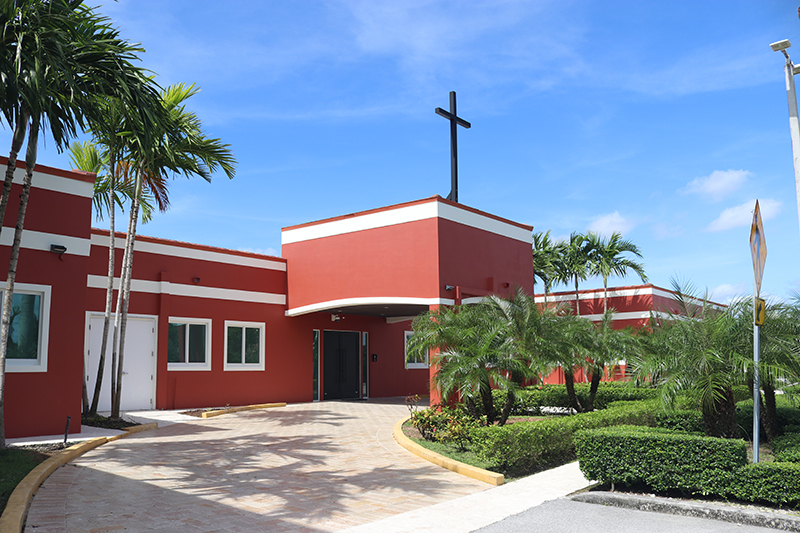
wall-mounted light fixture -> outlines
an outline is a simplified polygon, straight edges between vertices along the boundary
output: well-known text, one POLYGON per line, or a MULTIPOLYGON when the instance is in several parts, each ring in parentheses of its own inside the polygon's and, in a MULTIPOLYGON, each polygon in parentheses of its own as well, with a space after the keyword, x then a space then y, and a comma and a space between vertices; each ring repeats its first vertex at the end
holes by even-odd
POLYGON ((455 286, 451 285, 445 285, 445 290, 447 291, 451 291, 455 289, 455 286))
POLYGON ((196 284, 200 283, 200 277, 194 277, 193 280, 194 283, 196 284))
POLYGON ((331 320, 334 322, 339 322, 341 318, 340 317, 339 315, 335 314, 331 314, 331 320))
POLYGON ((50 248, 50 252, 59 254, 59 258, 63 261, 63 254, 67 252, 67 247, 63 245, 55 244, 51 244, 50 248))

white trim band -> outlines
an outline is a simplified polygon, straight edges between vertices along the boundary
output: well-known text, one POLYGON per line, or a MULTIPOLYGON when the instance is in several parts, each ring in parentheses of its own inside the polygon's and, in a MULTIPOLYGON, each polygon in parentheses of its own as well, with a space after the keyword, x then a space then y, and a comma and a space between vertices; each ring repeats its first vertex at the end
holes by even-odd
MULTIPOLYGON (((83 238, 23 229, 21 244, 21 248, 45 251, 50 251, 50 245, 55 244, 63 245, 67 247, 66 255, 90 256, 90 240, 83 238)), ((12 246, 15 232, 15 227, 3 227, 0 237, 0 245, 5 246, 12 246)))
MULTIPOLYGON (((44 189, 56 192, 88 198, 92 198, 94 185, 92 182, 78 180, 50 174, 43 171, 36 170, 35 166, 31 183, 32 188, 44 189)), ((13 184, 23 185, 25 173, 25 169, 15 168, 13 184)))
MULTIPOLYGON (((177 257, 234 265, 281 271, 286 271, 286 263, 282 262, 212 251, 152 242, 141 240, 135 240, 135 251, 177 257)), ((91 245, 108 248, 109 239, 107 235, 91 234, 91 245)), ((125 238, 116 237, 115 247, 124 248, 125 238)))
POLYGON ((434 218, 441 218, 500 235, 527 243, 532 243, 532 234, 527 230, 502 221, 437 201, 431 201, 424 203, 380 211, 282 231, 281 238, 282 245, 373 229, 434 218))
MULTIPOLYGON (((168 282, 132 279, 131 284, 131 292, 137 292, 201 298, 227 300, 243 302, 286 305, 286 296, 281 294, 259 292, 182 284, 168 282)), ((107 289, 107 276, 87 275, 87 288, 107 289)), ((120 284, 120 278, 114 277, 114 288, 118 291, 120 284)))
POLYGON ((317 303, 286 310, 286 316, 297 316, 314 312, 325 311, 342 307, 353 307, 363 305, 390 305, 394 304, 405 305, 455 305, 454 299, 432 298, 396 297, 363 297, 359 298, 348 298, 317 303))

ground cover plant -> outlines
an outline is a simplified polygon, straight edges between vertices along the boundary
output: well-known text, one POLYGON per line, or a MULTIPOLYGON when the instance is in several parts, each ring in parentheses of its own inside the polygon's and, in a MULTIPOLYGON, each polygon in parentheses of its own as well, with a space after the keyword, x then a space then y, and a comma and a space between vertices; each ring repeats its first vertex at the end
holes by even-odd
POLYGON ((9 447, 4 449, 0 449, 0 515, 4 510, 11 494, 16 487, 18 483, 22 481, 28 473, 38 465, 49 457, 53 450, 21 447, 9 447))

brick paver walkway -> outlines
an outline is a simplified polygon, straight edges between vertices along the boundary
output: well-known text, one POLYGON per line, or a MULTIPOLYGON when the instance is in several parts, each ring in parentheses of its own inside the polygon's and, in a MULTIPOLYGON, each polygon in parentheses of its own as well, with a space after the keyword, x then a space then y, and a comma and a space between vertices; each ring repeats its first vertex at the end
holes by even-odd
POLYGON ((487 485, 445 470, 412 455, 395 443, 391 434, 394 423, 408 413, 404 405, 370 402, 326 402, 292 405, 285 408, 240 413, 162 428, 105 444, 58 470, 43 484, 33 500, 27 521, 26 532, 192 531, 205 532, 304 531, 335 531, 488 489, 487 485))

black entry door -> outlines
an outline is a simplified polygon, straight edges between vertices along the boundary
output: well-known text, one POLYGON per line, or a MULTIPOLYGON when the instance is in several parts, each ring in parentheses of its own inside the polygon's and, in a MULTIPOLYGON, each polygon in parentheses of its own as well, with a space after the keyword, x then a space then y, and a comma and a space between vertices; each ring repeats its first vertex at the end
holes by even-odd
POLYGON ((325 331, 323 345, 324 385, 324 400, 359 398, 359 342, 360 336, 358 332, 325 331))

